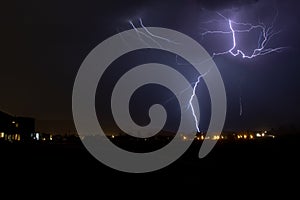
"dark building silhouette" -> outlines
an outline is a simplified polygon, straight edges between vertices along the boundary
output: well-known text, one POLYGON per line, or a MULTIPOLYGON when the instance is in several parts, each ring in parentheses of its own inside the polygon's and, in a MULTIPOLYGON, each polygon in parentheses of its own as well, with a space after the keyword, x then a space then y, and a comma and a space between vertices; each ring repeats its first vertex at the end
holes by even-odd
POLYGON ((30 139, 31 138, 31 134, 35 132, 35 120, 34 118, 24 117, 19 117, 10 115, 1 111, 0 112, 0 140, 13 141, 25 141, 30 139))
POLYGON ((12 127, 12 125, 13 117, 5 113, 0 111, 0 131, 3 132, 9 132, 9 131, 12 127))

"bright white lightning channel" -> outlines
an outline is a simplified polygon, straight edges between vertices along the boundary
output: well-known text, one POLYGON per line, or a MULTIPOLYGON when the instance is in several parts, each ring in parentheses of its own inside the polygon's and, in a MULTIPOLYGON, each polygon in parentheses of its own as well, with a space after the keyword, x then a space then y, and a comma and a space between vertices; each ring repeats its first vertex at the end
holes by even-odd
POLYGON ((233 56, 237 56, 241 54, 242 58, 246 58, 251 59, 258 56, 262 56, 274 52, 280 52, 288 47, 276 47, 272 48, 267 46, 271 39, 273 37, 279 33, 281 32, 279 31, 274 32, 274 24, 277 17, 277 13, 270 27, 266 27, 263 23, 261 23, 257 25, 253 25, 250 23, 244 23, 236 22, 232 20, 227 18, 218 12, 217 14, 226 20, 228 24, 230 31, 215 30, 211 31, 211 30, 202 33, 202 37, 203 36, 210 34, 231 34, 232 36, 232 46, 229 50, 221 52, 214 52, 212 57, 220 55, 230 54, 233 56), (248 33, 255 29, 258 29, 260 32, 260 36, 258 40, 258 47, 253 50, 251 54, 248 55, 241 50, 240 49, 236 49, 237 44, 236 43, 236 33, 248 33), (242 29, 235 29, 234 26, 245 27, 242 29))

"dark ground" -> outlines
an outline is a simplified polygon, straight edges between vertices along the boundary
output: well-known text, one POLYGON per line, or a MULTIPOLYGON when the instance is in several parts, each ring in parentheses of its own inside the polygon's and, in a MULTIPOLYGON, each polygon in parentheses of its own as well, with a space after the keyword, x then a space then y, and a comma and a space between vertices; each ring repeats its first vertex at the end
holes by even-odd
POLYGON ((1 161, 1 183, 11 189, 16 186, 36 190, 54 191, 72 188, 76 191, 85 188, 92 191, 101 191, 102 186, 107 186, 110 188, 117 189, 129 187, 133 190, 140 187, 148 188, 150 184, 152 188, 164 188, 168 185, 175 189, 168 192, 179 192, 180 189, 193 192, 193 190, 203 192, 207 190, 224 190, 230 193, 241 192, 256 194, 256 192, 263 191, 267 194, 282 191, 288 195, 299 185, 300 166, 299 161, 300 137, 295 135, 291 135, 284 137, 278 137, 274 139, 269 139, 245 141, 219 141, 215 147, 209 155, 203 159, 198 159, 197 155, 200 147, 199 143, 195 142, 183 156, 172 164, 165 168, 151 173, 141 174, 131 174, 116 171, 105 166, 92 157, 80 142, 64 144, 48 144, 0 143, 1 161))

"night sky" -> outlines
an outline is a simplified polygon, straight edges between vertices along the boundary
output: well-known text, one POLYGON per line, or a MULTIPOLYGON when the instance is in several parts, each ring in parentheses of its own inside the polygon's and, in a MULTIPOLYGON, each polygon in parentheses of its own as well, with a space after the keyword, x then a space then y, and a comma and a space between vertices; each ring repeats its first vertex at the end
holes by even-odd
MULTIPOLYGON (((206 30, 219 28, 213 23, 205 23, 213 19, 221 19, 215 12, 219 12, 236 21, 249 22, 256 24, 261 21, 269 25, 278 10, 278 17, 274 24, 274 29, 282 31, 270 41, 269 46, 289 46, 284 51, 250 59, 244 59, 227 55, 219 56, 214 59, 222 75, 227 94, 228 108, 225 129, 249 129, 276 128, 282 125, 294 125, 299 126, 300 116, 300 78, 300 63, 299 59, 300 51, 300 4, 296 1, 289 0, 285 1, 246 1, 232 0, 228 1, 180 0, 175 3, 171 0, 165 1, 118 1, 114 0, 104 1, 82 1, 30 0, 4 4, 0 15, 1 29, 0 110, 19 116, 28 116, 36 118, 38 131, 74 132, 74 126, 72 122, 72 89, 76 74, 83 60, 93 48, 104 40, 117 33, 132 28, 127 20, 132 20, 138 27, 138 19, 142 18, 144 25, 170 28, 186 34, 199 42, 210 53, 230 49, 231 37, 214 35, 202 38, 201 33, 206 30), (240 97, 242 99, 243 113, 240 117, 240 97)), ((156 52, 151 53, 149 61, 159 57, 163 63, 172 65, 174 56, 166 54, 162 56, 156 52)), ((253 38, 245 38, 241 43, 241 48, 253 47, 253 38)), ((138 63, 142 60, 131 58, 123 59, 123 64, 138 63)), ((97 94, 97 111, 101 111, 100 105, 106 101, 97 94)), ((162 90, 158 96, 169 98, 170 94, 162 90)), ((199 95, 206 97, 205 92, 198 91, 199 95)), ((157 89, 145 88, 146 93, 157 89)), ((203 112, 210 110, 204 105, 203 112)), ((118 73, 118 69, 111 73, 118 73)), ((192 76, 190 82, 196 78, 192 76)), ((175 118, 179 116, 174 113, 175 118)))

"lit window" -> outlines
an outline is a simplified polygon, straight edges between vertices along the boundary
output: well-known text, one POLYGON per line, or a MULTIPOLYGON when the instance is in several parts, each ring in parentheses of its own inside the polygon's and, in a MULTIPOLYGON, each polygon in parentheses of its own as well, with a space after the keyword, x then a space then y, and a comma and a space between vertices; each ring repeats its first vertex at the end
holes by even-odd
POLYGON ((3 132, 0 133, 0 138, 4 138, 5 137, 5 133, 3 132))

